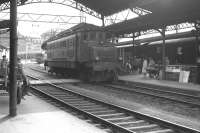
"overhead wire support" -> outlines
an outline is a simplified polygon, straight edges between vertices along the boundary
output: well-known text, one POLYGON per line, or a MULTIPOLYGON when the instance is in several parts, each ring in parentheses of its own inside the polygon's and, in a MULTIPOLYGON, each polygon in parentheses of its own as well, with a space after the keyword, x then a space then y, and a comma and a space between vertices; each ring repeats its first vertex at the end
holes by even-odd
POLYGON ((107 16, 105 19, 106 25, 110 25, 124 21, 138 17, 148 14, 153 13, 149 11, 138 7, 133 7, 135 8, 129 8, 125 10, 118 13, 116 13, 110 16, 107 16))
POLYGON ((152 12, 138 7, 134 7, 136 8, 133 8, 130 10, 139 16, 141 16, 152 13, 152 12))
MULTIPOLYGON (((32 22, 36 22, 51 23, 56 23, 73 24, 78 24, 80 22, 86 22, 86 17, 82 16, 76 16, 60 15, 45 14, 31 13, 18 13, 18 21, 32 22)), ((1 18, 0 20, 7 20, 8 15, 9 17, 9 12, 0 12, 0 18, 1 18)))
MULTIPOLYGON (((89 8, 88 8, 85 6, 73 0, 18 0, 17 5, 19 6, 28 4, 41 3, 51 3, 58 4, 74 8, 86 13, 97 18, 101 19, 101 14, 100 14, 89 8)), ((10 8, 10 2, 6 2, 1 5, 0 6, 0 11, 2 11, 10 8)))

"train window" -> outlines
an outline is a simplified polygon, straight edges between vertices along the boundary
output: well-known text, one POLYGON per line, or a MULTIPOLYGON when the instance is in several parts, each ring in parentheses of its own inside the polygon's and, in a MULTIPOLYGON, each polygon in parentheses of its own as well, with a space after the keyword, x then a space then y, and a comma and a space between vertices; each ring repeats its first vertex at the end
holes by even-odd
POLYGON ((98 36, 99 40, 103 40, 103 35, 100 31, 98 34, 98 36))
POLYGON ((70 49, 73 45, 73 39, 69 39, 69 47, 70 49))
POLYGON ((96 40, 96 32, 90 32, 90 40, 96 40))
POLYGON ((84 32, 83 35, 83 40, 88 40, 88 32, 84 32))
POLYGON ((56 45, 56 48, 61 48, 61 42, 57 42, 59 43, 56 45))
POLYGON ((65 42, 63 41, 62 40, 60 46, 61 44, 61 48, 64 48, 65 46, 65 42))
POLYGON ((182 55, 183 54, 182 50, 183 52, 183 48, 179 46, 178 48, 177 46, 177 53, 178 55, 182 55))
POLYGON ((105 33, 104 32, 100 32, 99 31, 98 36, 99 41, 105 41, 105 33))
POLYGON ((159 53, 157 54, 161 53, 161 47, 156 47, 156 53, 159 53))
POLYGON ((69 40, 70 39, 66 40, 66 46, 68 49, 69 45, 69 40))

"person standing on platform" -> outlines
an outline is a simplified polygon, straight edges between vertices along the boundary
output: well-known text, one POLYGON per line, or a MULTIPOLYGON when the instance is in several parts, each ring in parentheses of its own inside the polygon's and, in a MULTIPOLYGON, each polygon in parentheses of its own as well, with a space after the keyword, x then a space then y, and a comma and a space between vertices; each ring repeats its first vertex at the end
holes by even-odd
POLYGON ((149 57, 149 62, 148 67, 154 67, 155 66, 155 62, 152 57, 149 57))
POLYGON ((1 69, 0 67, 0 77, 4 79, 5 81, 5 87, 7 87, 7 79, 8 71, 7 66, 8 68, 8 62, 5 55, 4 55, 0 65, 1 69))
POLYGON ((26 95, 30 95, 28 94, 29 88, 29 84, 30 84, 28 79, 25 74, 23 70, 23 64, 22 66, 21 59, 19 58, 17 58, 17 80, 22 80, 23 82, 23 86, 24 84, 23 89, 23 96, 26 95))
POLYGON ((2 60, 1 63, 1 69, 3 73, 1 74, 5 74, 6 70, 7 72, 8 62, 5 55, 4 55, 2 60))
POLYGON ((147 73, 148 61, 146 57, 144 57, 143 61, 142 70, 142 74, 145 76, 147 76, 147 73))
POLYGON ((165 62, 166 66, 170 65, 170 62, 168 57, 165 57, 165 62))

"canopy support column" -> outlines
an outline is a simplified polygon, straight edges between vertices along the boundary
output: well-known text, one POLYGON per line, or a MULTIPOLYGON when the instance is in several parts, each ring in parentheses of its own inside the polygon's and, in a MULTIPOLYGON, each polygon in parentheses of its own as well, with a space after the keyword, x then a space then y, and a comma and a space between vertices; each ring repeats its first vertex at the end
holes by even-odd
POLYGON ((165 35, 165 28, 163 28, 161 32, 161 34, 163 38, 162 51, 162 80, 165 80, 166 78, 165 69, 166 71, 166 62, 165 60, 166 56, 165 58, 166 54, 166 51, 165 38, 166 40, 165 35))
POLYGON ((102 27, 105 27, 105 22, 103 14, 101 17, 102 21, 102 27))
POLYGON ((196 32, 195 30, 196 44, 196 56, 197 70, 197 83, 199 83, 200 85, 200 42, 199 38, 200 34, 200 20, 195 22, 195 26, 196 32))
POLYGON ((161 30, 157 29, 157 30, 161 35, 163 39, 162 50, 162 69, 161 70, 162 74, 162 78, 161 76, 162 80, 164 80, 166 79, 166 72, 165 74, 166 66, 166 56, 165 58, 166 54, 166 44, 165 46, 166 34, 165 36, 166 27, 163 27, 161 30))
POLYGON ((17 115, 17 106, 16 108, 17 102, 17 91, 16 80, 16 76, 17 58, 17 0, 10 0, 10 67, 10 73, 9 78, 10 82, 9 91, 9 115, 13 117, 17 115))
POLYGON ((135 41, 135 33, 132 33, 132 45, 133 43, 132 49, 133 53, 132 54, 133 59, 134 58, 135 52, 135 47, 134 49, 135 45, 134 47, 135 41))
POLYGON ((135 49, 135 46, 138 44, 135 44, 135 38, 139 37, 141 35, 140 32, 133 32, 132 35, 132 40, 133 48, 132 46, 133 50, 133 58, 134 56, 135 51, 136 53, 135 49))

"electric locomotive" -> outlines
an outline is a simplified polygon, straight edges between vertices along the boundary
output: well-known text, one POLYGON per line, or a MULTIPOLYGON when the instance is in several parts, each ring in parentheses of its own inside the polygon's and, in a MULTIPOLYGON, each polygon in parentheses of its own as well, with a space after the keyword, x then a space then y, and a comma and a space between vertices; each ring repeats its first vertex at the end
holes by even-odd
POLYGON ((118 66, 117 48, 111 43, 106 40, 106 33, 101 27, 90 24, 81 23, 77 25, 56 35, 43 43, 42 48, 46 50, 47 56, 46 64, 50 68, 48 72, 59 74, 73 75, 77 77, 77 76, 84 80, 93 81, 104 81, 113 80, 117 78, 116 70, 118 66))

